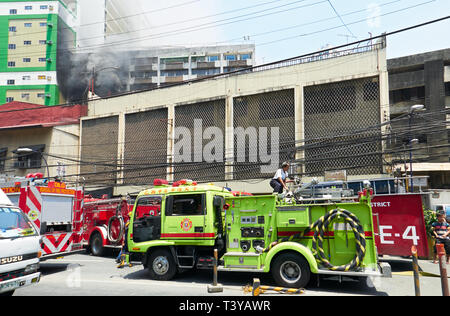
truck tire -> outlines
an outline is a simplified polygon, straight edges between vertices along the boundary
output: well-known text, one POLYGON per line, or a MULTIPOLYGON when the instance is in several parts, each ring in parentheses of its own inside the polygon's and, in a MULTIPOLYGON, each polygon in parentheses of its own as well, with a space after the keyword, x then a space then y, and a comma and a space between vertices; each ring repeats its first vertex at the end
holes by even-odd
POLYGON ((304 257, 299 254, 293 253, 284 253, 276 257, 272 265, 272 273, 273 277, 278 285, 288 288, 296 288, 294 289, 304 288, 308 283, 310 279, 311 275, 310 268, 308 263, 304 257))
POLYGON ((103 241, 102 236, 98 233, 94 233, 91 238, 90 241, 89 246, 91 250, 92 255, 97 256, 102 256, 104 253, 103 241))
POLYGON ((147 260, 147 267, 150 277, 154 280, 164 280, 162 281, 170 280, 176 275, 177 269, 175 261, 170 251, 164 250, 156 250, 150 254, 147 260))

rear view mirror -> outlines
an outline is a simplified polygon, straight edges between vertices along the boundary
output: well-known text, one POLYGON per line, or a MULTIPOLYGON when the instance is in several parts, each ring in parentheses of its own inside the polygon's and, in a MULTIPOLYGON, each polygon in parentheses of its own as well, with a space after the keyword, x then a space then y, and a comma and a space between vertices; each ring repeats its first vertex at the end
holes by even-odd
POLYGON ((214 196, 213 204, 214 208, 218 208, 222 209, 223 207, 224 200, 223 197, 219 196, 214 196))

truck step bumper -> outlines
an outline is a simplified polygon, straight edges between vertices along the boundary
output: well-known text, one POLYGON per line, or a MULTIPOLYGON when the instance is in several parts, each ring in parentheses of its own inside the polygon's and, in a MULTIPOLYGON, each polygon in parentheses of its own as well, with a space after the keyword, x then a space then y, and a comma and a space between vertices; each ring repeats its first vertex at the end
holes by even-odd
POLYGON ((375 277, 392 278, 392 273, 390 265, 386 263, 380 263, 379 268, 376 270, 369 270, 369 269, 361 271, 351 271, 347 272, 335 271, 327 270, 323 269, 319 269, 317 274, 322 275, 338 275, 342 276, 361 277, 375 277))

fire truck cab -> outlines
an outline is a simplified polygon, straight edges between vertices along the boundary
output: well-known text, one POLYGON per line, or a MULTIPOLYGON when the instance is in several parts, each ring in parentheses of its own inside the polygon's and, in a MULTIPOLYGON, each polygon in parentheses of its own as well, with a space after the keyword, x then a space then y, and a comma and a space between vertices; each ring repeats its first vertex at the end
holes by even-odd
POLYGON ((214 249, 218 249, 220 259, 218 265, 219 271, 233 271, 251 273, 272 273, 279 286, 299 288, 307 284, 312 274, 330 274, 365 277, 370 276, 390 276, 389 266, 378 264, 373 229, 373 225, 369 191, 360 194, 359 202, 307 205, 298 205, 293 201, 277 195, 257 196, 236 196, 226 189, 211 185, 199 185, 189 180, 184 180, 174 183, 171 187, 165 180, 155 180, 154 187, 140 193, 136 201, 130 221, 128 236, 128 248, 131 254, 138 254, 142 256, 142 262, 152 278, 158 280, 168 280, 174 277, 176 273, 195 268, 213 268, 214 262, 213 257, 214 249), (141 204, 146 204, 157 199, 161 202, 161 216, 142 216, 136 211, 141 204))

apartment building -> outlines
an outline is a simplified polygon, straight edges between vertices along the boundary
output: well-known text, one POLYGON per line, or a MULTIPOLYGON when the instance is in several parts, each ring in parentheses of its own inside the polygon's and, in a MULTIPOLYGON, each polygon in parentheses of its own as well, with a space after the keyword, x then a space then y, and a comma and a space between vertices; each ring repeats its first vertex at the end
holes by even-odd
POLYGON ((209 76, 238 70, 254 66, 255 64, 255 45, 225 45, 221 46, 201 47, 157 48, 135 51, 130 62, 130 69, 128 90, 133 91, 147 89, 156 86, 161 86, 209 76))
POLYGON ((76 0, 55 0, 43 1, 29 0, 27 1, 0 1, 0 33, 2 52, 0 56, 0 104, 16 101, 50 106, 64 102, 62 95, 62 88, 60 83, 65 74, 58 74, 58 68, 70 58, 71 50, 76 44, 76 32, 74 27, 77 23, 77 7, 76 0))

